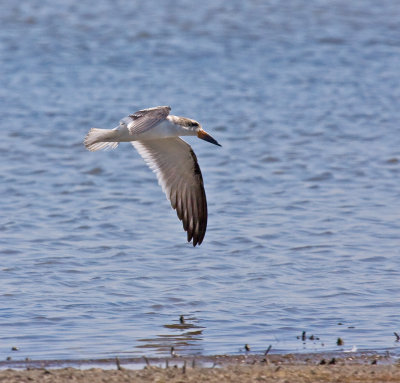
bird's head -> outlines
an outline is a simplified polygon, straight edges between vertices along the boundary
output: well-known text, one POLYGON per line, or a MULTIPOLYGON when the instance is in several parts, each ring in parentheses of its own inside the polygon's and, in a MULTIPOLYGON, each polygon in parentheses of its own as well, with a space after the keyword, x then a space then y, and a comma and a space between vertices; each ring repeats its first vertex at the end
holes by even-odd
POLYGON ((197 121, 188 118, 180 117, 175 117, 174 115, 174 122, 190 132, 188 135, 197 135, 197 137, 218 146, 221 146, 212 136, 207 133, 197 121))

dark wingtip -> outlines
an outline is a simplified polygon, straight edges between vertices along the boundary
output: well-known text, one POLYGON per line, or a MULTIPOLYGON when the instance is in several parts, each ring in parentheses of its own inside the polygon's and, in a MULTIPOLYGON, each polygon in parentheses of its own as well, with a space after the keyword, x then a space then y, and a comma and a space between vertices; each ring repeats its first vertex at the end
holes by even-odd
POLYGON ((202 242, 202 240, 200 240, 193 238, 193 242, 192 243, 193 247, 200 246, 202 242))

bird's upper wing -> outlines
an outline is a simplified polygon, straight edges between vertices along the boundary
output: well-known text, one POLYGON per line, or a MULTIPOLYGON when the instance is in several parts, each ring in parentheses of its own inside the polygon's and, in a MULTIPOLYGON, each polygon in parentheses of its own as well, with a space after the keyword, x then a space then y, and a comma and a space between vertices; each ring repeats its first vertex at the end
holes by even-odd
POLYGON ((177 212, 178 218, 183 221, 183 227, 187 234, 187 238, 189 242, 193 239, 193 246, 200 245, 205 235, 207 224, 207 204, 202 175, 195 155, 191 147, 183 140, 178 137, 176 138, 157 139, 140 141, 132 141, 132 144, 137 150, 151 169, 156 173, 159 183, 170 201, 172 206, 177 212))
POLYGON ((158 123, 163 120, 168 116, 171 109, 169 106, 160 106, 151 108, 138 111, 133 114, 128 116, 126 120, 129 120, 127 125, 129 130, 130 134, 137 134, 142 133, 150 129, 158 123))

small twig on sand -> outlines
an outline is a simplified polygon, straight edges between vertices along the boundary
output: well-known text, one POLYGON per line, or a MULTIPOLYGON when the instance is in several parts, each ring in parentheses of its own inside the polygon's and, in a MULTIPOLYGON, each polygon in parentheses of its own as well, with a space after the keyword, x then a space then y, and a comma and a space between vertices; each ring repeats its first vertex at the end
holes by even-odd
POLYGON ((265 364, 269 364, 269 361, 267 356, 270 351, 272 347, 272 345, 268 345, 270 346, 268 347, 264 354, 264 359, 263 357, 262 362, 267 363, 265 364))

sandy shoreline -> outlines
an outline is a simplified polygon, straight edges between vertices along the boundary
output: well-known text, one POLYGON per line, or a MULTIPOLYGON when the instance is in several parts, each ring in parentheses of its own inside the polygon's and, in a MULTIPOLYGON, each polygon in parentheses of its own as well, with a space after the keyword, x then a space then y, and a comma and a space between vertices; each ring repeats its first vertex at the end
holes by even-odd
POLYGON ((305 382, 400 382, 400 364, 398 359, 390 356, 373 353, 341 354, 328 353, 326 354, 306 354, 268 355, 267 358, 263 355, 210 356, 175 358, 137 358, 116 360, 112 359, 77 361, 38 361, 0 362, 0 382, 54 382, 58 383, 71 382, 199 382, 292 382, 300 383, 305 382))

